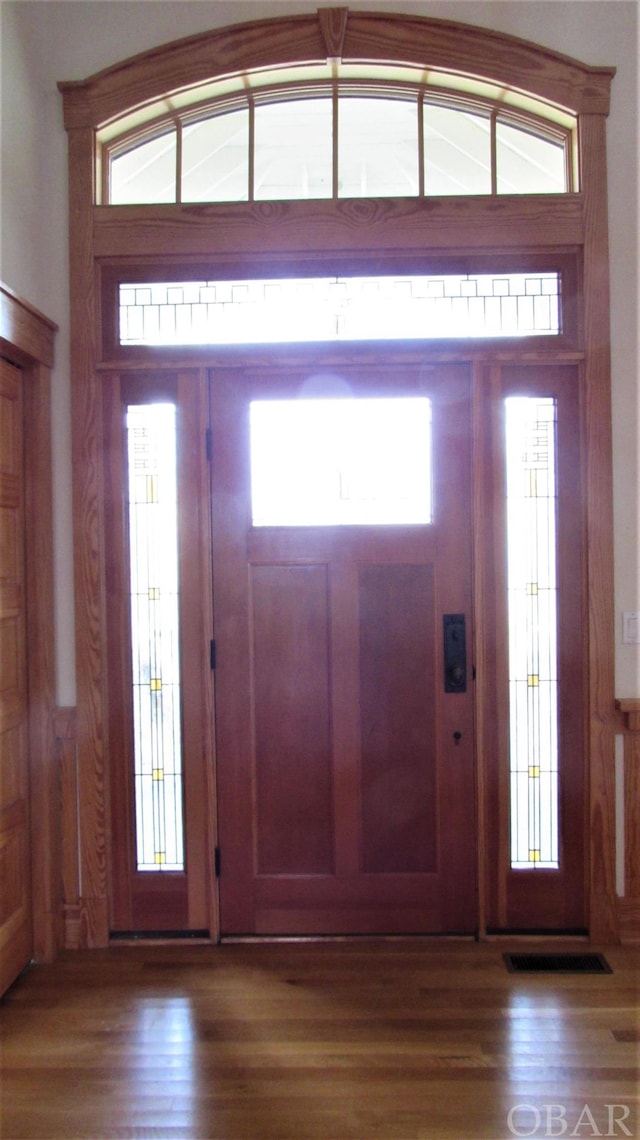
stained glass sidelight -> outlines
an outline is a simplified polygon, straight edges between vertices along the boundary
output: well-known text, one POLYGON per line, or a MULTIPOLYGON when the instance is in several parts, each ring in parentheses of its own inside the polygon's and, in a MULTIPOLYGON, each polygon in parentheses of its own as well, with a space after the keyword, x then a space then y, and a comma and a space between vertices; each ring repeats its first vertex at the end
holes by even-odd
POLYGON ((511 865, 514 869, 558 868, 557 594, 556 557, 557 498, 556 483, 556 402, 553 398, 511 397, 506 400, 507 537, 510 719, 511 865))
POLYGON ((176 412, 173 404, 129 405, 127 412, 132 666, 137 871, 180 871, 184 869, 179 648, 177 523, 176 412))

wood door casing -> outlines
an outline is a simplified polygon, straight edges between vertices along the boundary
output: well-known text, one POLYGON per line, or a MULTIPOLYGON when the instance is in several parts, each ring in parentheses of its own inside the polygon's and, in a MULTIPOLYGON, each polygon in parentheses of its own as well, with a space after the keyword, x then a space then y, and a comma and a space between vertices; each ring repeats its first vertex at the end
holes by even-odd
POLYGON ((352 392, 370 395, 430 395, 433 408, 434 523, 425 526, 251 527, 249 495, 248 404, 252 398, 297 395, 318 364, 311 357, 303 368, 217 370, 212 374, 214 607, 217 650, 216 692, 221 934, 284 934, 473 932, 477 920, 472 686, 463 694, 443 694, 442 613, 470 613, 470 422, 468 366, 403 366, 400 353, 394 364, 344 367, 339 374, 352 392))
POLYGON ((20 369, 0 358, 0 993, 4 992, 30 959, 32 951, 31 882, 29 816, 27 639, 26 624, 25 508, 23 413, 23 383, 20 369))

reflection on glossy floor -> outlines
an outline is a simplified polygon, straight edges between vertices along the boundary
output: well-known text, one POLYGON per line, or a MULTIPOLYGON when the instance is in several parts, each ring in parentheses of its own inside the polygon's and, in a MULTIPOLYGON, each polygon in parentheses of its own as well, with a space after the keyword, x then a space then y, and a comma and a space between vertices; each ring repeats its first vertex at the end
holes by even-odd
POLYGON ((143 1138, 168 1137, 203 1140, 448 1140, 499 1140, 517 1136, 640 1136, 638 987, 640 958, 637 950, 609 946, 604 952, 614 972, 609 975, 521 975, 508 973, 501 957, 508 945, 416 942, 198 946, 117 946, 107 951, 67 953, 52 966, 34 967, 17 982, 0 1005, 3 1071, 0 1134, 4 1140, 143 1138))

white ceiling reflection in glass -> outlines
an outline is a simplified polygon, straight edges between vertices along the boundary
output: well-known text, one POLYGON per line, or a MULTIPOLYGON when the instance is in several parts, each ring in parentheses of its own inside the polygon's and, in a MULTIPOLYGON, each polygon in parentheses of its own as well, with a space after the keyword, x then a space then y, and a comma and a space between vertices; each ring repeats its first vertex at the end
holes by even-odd
POLYGON ((498 193, 510 194, 535 193, 559 193, 564 191, 566 184, 566 162, 563 144, 540 138, 529 130, 504 122, 498 121, 496 125, 497 185, 498 193))
POLYGON ((122 346, 287 343, 342 341, 557 336, 560 332, 560 275, 555 272, 382 277, 340 277, 122 284, 119 288, 119 341, 122 346))
POLYGON ((338 135, 339 144, 338 163, 338 197, 390 197, 417 196, 419 191, 418 118, 416 101, 352 97, 339 100, 338 135))
POLYGON ((294 93, 282 89, 225 99, 197 111, 193 108, 163 116, 163 121, 105 143, 107 183, 103 191, 105 201, 113 205, 189 201, 234 201, 527 193, 564 193, 572 188, 570 155, 572 130, 563 123, 508 110, 504 105, 421 87, 414 90, 405 85, 379 90, 356 85, 316 84, 294 93))
POLYGON ((292 100, 257 105, 255 109, 254 180, 254 197, 259 200, 330 198, 332 194, 332 99, 327 97, 292 100))
POLYGON ((245 108, 185 125, 182 132, 181 199, 186 202, 217 201, 225 200, 242 201, 247 199, 249 182, 249 111, 245 108))
POLYGON ((491 135, 491 120, 489 114, 478 114, 437 104, 425 104, 423 113, 424 133, 425 193, 429 195, 483 195, 491 193, 492 184, 491 135))
POLYGON ((110 203, 116 205, 138 203, 170 203, 176 201, 177 131, 172 129, 144 140, 133 149, 126 150, 111 163, 110 203))

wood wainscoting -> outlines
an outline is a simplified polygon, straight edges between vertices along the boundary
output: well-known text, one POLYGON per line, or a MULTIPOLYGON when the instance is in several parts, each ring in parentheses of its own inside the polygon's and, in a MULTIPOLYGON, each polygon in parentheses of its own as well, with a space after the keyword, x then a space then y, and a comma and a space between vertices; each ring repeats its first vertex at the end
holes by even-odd
POLYGON ((624 893, 618 900, 619 933, 622 943, 640 944, 640 699, 624 699, 615 701, 624 726, 624 743, 623 764, 624 772, 623 795, 624 861, 624 893))

